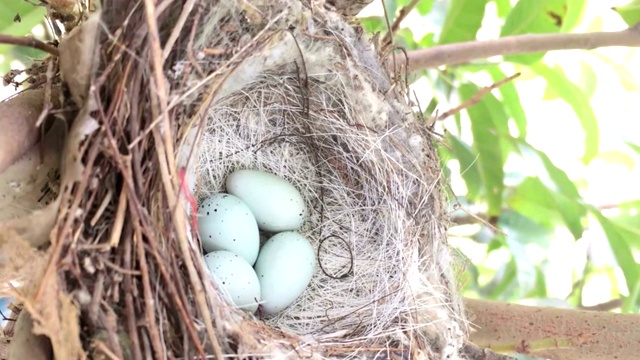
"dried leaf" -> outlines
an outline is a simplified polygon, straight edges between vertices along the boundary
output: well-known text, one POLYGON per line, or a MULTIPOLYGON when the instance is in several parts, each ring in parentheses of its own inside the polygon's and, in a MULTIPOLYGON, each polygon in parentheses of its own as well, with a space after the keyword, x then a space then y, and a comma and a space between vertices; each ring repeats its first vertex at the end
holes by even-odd
POLYGON ((38 129, 35 125, 42 110, 43 106, 44 92, 42 89, 26 91, 7 101, 0 102, 0 140, 0 173, 17 160, 37 142, 38 133, 38 129))
POLYGON ((97 11, 90 14, 87 20, 70 32, 68 36, 64 37, 60 42, 59 47, 60 69, 63 79, 68 86, 74 100, 78 106, 83 106, 86 100, 88 90, 96 68, 99 62, 98 53, 100 16, 100 12, 97 11))
POLYGON ((23 310, 18 317, 15 327, 15 332, 10 345, 8 360, 22 360, 26 359, 35 360, 47 360, 52 359, 52 352, 51 343, 46 336, 38 335, 33 333, 34 324, 31 315, 28 311, 23 310))

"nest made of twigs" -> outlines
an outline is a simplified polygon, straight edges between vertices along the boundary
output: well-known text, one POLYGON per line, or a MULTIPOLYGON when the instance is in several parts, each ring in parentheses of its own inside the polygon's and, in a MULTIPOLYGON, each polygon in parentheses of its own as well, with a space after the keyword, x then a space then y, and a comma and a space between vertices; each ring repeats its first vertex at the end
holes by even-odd
POLYGON ((84 24, 93 24, 92 31, 80 36, 80 45, 96 39, 88 85, 81 81, 68 91, 78 105, 62 160, 60 196, 48 207, 57 210, 52 232, 49 265, 28 307, 34 316, 36 330, 50 337, 57 359, 112 355, 118 358, 191 358, 195 355, 332 358, 458 358, 466 327, 455 288, 445 233, 447 213, 442 204, 438 164, 429 135, 412 110, 400 83, 391 82, 379 50, 331 6, 296 1, 182 2, 168 0, 160 4, 105 1, 100 9, 84 24), (223 190, 224 176, 238 168, 264 169, 289 179, 301 192, 311 212, 302 230, 318 251, 316 274, 306 292, 283 313, 263 319, 230 307, 211 286, 193 224, 194 206, 203 196, 223 190), (44 295, 57 299, 43 305, 44 295))

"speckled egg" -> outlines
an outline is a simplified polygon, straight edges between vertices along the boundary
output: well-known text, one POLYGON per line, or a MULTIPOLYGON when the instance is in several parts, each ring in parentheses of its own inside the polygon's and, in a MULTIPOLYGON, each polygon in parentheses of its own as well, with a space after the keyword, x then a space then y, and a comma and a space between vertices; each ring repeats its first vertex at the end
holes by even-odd
POLYGON ((257 222, 250 208, 239 198, 230 194, 218 193, 209 197, 199 206, 198 217, 199 234, 205 253, 221 250, 228 250, 241 256, 252 266, 255 262, 259 251, 260 237, 257 222))
POLYGON ((239 170, 230 174, 226 180, 227 191, 241 199, 246 203, 253 213, 260 229, 271 232, 277 232, 297 230, 303 225, 306 215, 307 209, 302 196, 296 188, 282 177, 267 172, 252 170, 239 170))
POLYGON ((254 312, 257 310, 261 295, 261 289, 259 281, 254 269, 241 257, 237 254, 227 251, 215 251, 205 255, 205 261, 212 278, 215 286, 225 297, 229 302, 242 309, 254 312))
POLYGON ((274 314, 281 311, 293 303, 307 288, 312 278, 316 264, 314 248, 306 238, 297 232, 290 231, 279 233, 271 237, 263 246, 254 267, 261 287, 261 305, 265 314, 274 314))

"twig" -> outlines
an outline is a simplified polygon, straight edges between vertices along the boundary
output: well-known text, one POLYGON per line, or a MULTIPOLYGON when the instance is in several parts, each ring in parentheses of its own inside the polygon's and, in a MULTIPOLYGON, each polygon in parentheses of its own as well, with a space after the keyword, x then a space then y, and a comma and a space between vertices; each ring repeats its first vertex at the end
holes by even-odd
POLYGON ((5 44, 15 45, 34 48, 39 50, 44 51, 54 56, 59 56, 59 52, 56 47, 36 39, 31 38, 27 37, 17 37, 8 35, 0 34, 0 43, 5 44))
POLYGON ((433 122, 443 120, 454 114, 455 114, 479 102, 483 97, 494 89, 495 89, 514 79, 520 75, 520 73, 517 73, 490 85, 482 88, 470 98, 466 101, 458 106, 447 111, 430 120, 428 124, 429 126, 433 124, 433 122))
POLYGON ((488 58, 492 56, 537 53, 558 50, 591 49, 603 47, 620 46, 636 47, 640 45, 640 29, 637 25, 626 30, 615 32, 600 32, 576 34, 532 34, 509 36, 504 38, 481 41, 474 41, 449 44, 409 52, 409 70, 413 71, 445 65, 453 65, 466 63, 474 60, 488 58))
POLYGON ((381 43, 385 46, 391 43, 394 34, 398 29, 401 23, 415 7, 421 0, 412 0, 412 2, 402 8, 399 12, 397 18, 395 18, 393 23, 391 27, 387 33, 383 38, 381 43))
POLYGON ((170 36, 165 45, 162 55, 163 60, 166 61, 186 22, 193 8, 196 1, 194 0, 187 0, 182 7, 182 11, 178 20, 172 31, 170 36))
MULTIPOLYGON (((184 209, 176 193, 178 177, 176 175, 177 169, 170 121, 169 123, 167 92, 165 87, 162 52, 159 37, 159 32, 155 17, 155 6, 153 0, 144 0, 150 42, 156 89, 151 90, 157 94, 163 122, 163 135, 157 126, 153 128, 153 132, 161 177, 164 189, 174 222, 175 230, 180 248, 183 254, 191 283, 194 289, 196 300, 217 359, 223 359, 222 351, 213 326, 213 320, 209 310, 202 283, 199 277, 190 252, 188 240, 186 236, 187 223, 184 209)), ((156 110, 154 105, 151 110, 156 110)), ((156 99, 152 97, 152 102, 156 99)))

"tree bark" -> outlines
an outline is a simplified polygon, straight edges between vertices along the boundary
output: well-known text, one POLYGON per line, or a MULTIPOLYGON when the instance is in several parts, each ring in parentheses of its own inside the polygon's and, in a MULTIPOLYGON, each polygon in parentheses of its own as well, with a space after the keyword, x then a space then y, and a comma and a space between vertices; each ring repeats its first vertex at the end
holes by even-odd
POLYGON ((488 348, 501 353, 514 352, 558 360, 567 360, 636 359, 640 351, 640 316, 635 314, 627 314, 528 306, 481 300, 465 299, 465 306, 474 329, 470 336, 470 341, 482 348, 488 348))

